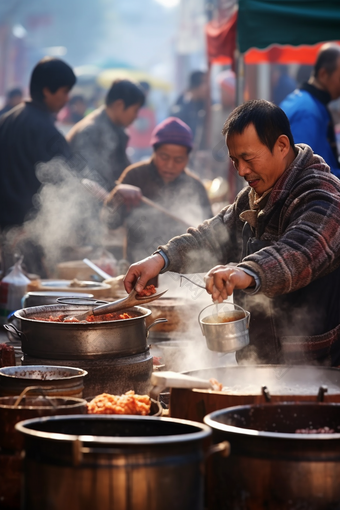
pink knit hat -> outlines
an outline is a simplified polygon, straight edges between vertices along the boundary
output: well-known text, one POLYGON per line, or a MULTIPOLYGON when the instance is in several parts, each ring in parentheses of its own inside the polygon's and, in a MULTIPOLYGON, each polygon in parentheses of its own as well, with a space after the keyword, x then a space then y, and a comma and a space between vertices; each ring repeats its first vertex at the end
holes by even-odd
POLYGON ((192 132, 189 126, 177 117, 169 117, 163 121, 155 127, 151 135, 150 144, 153 146, 163 144, 170 144, 181 145, 186 147, 191 150, 193 146, 193 137, 192 132))

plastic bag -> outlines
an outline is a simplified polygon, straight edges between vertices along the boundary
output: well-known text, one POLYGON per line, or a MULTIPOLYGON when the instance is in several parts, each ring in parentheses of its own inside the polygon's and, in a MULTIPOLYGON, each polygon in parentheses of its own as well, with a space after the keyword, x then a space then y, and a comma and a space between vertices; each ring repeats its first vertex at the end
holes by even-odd
POLYGON ((7 316, 11 313, 21 308, 22 299, 26 292, 27 286, 30 281, 24 274, 21 267, 22 258, 16 262, 9 274, 4 277, 0 282, 0 323, 3 324, 7 322, 7 316))

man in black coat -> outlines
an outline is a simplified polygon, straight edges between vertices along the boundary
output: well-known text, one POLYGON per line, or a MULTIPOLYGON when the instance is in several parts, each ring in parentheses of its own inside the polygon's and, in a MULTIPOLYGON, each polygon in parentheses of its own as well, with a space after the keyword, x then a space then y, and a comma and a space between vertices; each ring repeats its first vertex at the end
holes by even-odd
POLYGON ((37 212, 34 206, 34 196, 42 185, 36 174, 36 164, 46 162, 57 156, 64 158, 70 158, 70 152, 67 142, 54 125, 55 116, 68 101, 68 95, 76 80, 73 69, 60 59, 46 57, 39 62, 33 70, 30 82, 30 89, 31 101, 20 104, 0 118, 0 231, 4 239, 6 233, 14 227, 23 225, 26 220, 37 212))

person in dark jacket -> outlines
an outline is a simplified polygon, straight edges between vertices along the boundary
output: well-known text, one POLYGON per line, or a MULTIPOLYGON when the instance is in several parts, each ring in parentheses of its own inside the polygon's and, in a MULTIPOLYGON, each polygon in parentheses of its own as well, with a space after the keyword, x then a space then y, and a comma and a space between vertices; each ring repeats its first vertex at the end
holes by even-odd
POLYGON ((31 218, 37 211, 34 202, 34 197, 42 185, 36 173, 36 164, 47 162, 57 156, 67 159, 71 156, 67 142, 54 125, 54 117, 68 101, 68 95, 76 80, 75 74, 69 65, 59 59, 47 57, 38 62, 32 72, 30 83, 30 90, 31 100, 18 105, 0 118, 0 228, 3 239, 8 230, 18 226, 22 227, 26 219, 31 218))
POLYGON ((143 89, 138 85, 128 80, 115 80, 107 94, 104 106, 98 108, 72 127, 66 137, 70 145, 72 153, 83 160, 82 175, 97 182, 108 191, 114 187, 115 183, 125 168, 131 164, 126 153, 126 149, 129 138, 125 130, 136 119, 139 109, 144 105, 145 97, 143 89))
POLYGON ((267 101, 255 99, 237 107, 229 116, 223 129, 231 160, 239 175, 245 179, 247 185, 238 195, 233 204, 226 207, 213 218, 160 246, 153 255, 131 266, 125 278, 125 287, 128 293, 133 287, 140 293, 147 281, 164 271, 185 272, 201 272, 210 269, 206 276, 206 289, 215 301, 221 302, 233 293, 234 300, 251 313, 249 332, 251 344, 237 353, 238 361, 265 363, 284 363, 340 365, 340 230, 339 226, 340 182, 330 171, 329 165, 306 144, 294 144, 288 119, 282 109, 267 101))
POLYGON ((104 213, 106 220, 111 228, 117 228, 125 222, 127 233, 127 258, 129 262, 134 262, 145 256, 170 237, 179 235, 186 231, 186 225, 196 225, 201 221, 212 216, 211 206, 205 189, 199 178, 189 171, 186 167, 193 142, 192 132, 184 122, 174 117, 169 117, 157 126, 151 136, 151 144, 153 148, 153 155, 149 161, 137 163, 128 167, 119 178, 119 183, 111 192, 106 202, 104 213), (164 208, 171 214, 178 216, 177 220, 142 202, 142 196, 150 199, 164 208), (109 207, 114 211, 109 213, 109 207))
POLYGON ((7 92, 6 103, 4 107, 0 110, 0 116, 9 111, 16 106, 22 102, 23 98, 23 93, 21 89, 22 88, 13 88, 7 92))
POLYGON ((332 43, 325 43, 320 49, 314 67, 313 73, 309 80, 289 95, 280 103, 280 107, 284 110, 290 122, 292 133, 295 143, 306 143, 312 148, 314 152, 321 156, 331 168, 333 174, 340 178, 340 165, 333 120, 327 103, 340 97, 340 45, 332 43))
POLYGON ((201 71, 194 71, 190 74, 189 79, 188 90, 182 94, 180 96, 170 110, 170 115, 178 117, 190 127, 193 134, 195 149, 205 149, 205 127, 206 103, 209 90, 207 72, 201 71))

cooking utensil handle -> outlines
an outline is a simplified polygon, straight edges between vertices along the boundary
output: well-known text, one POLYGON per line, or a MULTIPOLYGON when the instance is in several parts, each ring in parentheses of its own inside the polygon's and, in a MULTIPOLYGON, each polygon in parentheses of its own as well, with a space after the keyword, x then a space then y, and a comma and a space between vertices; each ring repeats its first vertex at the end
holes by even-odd
POLYGON ((158 204, 152 201, 144 196, 142 196, 141 201, 146 204, 156 209, 170 217, 175 220, 183 224, 188 228, 192 227, 192 225, 186 222, 186 221, 179 217, 169 212, 169 211, 158 204))
MULTIPOLYGON (((46 389, 48 389, 48 387, 33 386, 29 386, 24 389, 16 400, 13 406, 14 408, 18 407, 21 401, 26 395, 28 393, 31 391, 35 391, 39 393, 55 408, 57 407, 57 404, 50 399, 46 394, 46 389)), ((50 388, 53 389, 53 387, 50 388)))
POLYGON ((23 338, 27 339, 26 338, 25 334, 21 331, 13 324, 4 324, 4 329, 9 332, 15 336, 20 340, 23 338))
MULTIPOLYGON (((92 311, 93 315, 99 315, 103 314, 110 313, 121 310, 120 304, 126 302, 127 298, 128 297, 125 297, 120 299, 113 302, 110 302, 94 308, 92 311)), ((131 305, 127 304, 126 308, 128 308, 133 305, 131 305)))
POLYGON ((107 273, 98 266, 88 259, 84 257, 83 262, 86 264, 92 269, 104 280, 106 280, 112 278, 112 276, 107 273))
POLYGON ((210 456, 215 454, 218 453, 223 457, 228 457, 230 454, 230 443, 227 441, 223 441, 223 442, 213 445, 210 447, 206 455, 206 458, 210 457, 210 456))
POLYGON ((203 308, 200 312, 198 316, 198 321, 203 337, 204 335, 205 337, 203 328, 201 322, 201 320, 200 319, 202 314, 206 309, 207 308, 212 305, 208 305, 207 307, 203 308))
POLYGON ((160 323, 168 322, 168 319, 164 318, 158 318, 146 328, 146 337, 148 337, 150 329, 157 324, 160 323))

